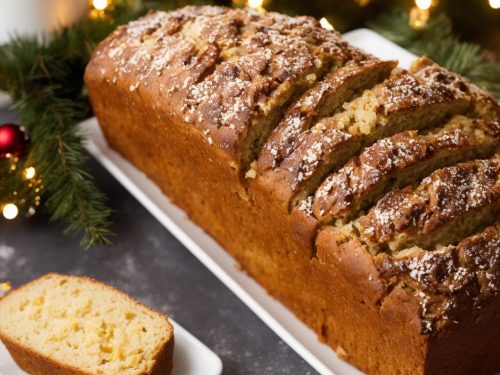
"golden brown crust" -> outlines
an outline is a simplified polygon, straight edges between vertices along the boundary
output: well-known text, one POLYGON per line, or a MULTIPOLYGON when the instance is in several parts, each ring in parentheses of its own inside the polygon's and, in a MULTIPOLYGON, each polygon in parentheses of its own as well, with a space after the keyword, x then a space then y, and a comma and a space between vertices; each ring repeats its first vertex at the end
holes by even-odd
MULTIPOLYGON (((30 374, 39 375, 94 375, 83 370, 55 360, 41 352, 36 351, 19 341, 12 338, 0 330, 0 339, 5 345, 12 357, 19 367, 30 374)), ((2 298, 0 302, 4 301, 33 284, 40 282, 45 278, 56 277, 65 277, 89 281, 116 294, 120 295, 135 305, 139 305, 155 315, 161 316, 165 323, 171 333, 167 340, 159 347, 153 356, 154 360, 153 365, 145 375, 151 375, 170 374, 173 364, 174 338, 174 329, 166 315, 153 309, 134 299, 116 288, 100 282, 90 277, 73 275, 69 276, 62 275, 55 273, 49 273, 22 286, 12 291, 2 298)))
POLYGON ((423 321, 422 332, 430 332, 435 329, 441 329, 457 320, 462 308, 459 303, 465 299, 471 301, 477 309, 491 297, 495 296, 500 290, 500 234, 497 228, 493 226, 487 228, 479 234, 468 237, 455 246, 447 247, 437 251, 427 251, 419 248, 415 248, 395 258, 387 254, 381 254, 376 257, 376 266, 382 278, 386 279, 390 283, 403 283, 412 288, 420 299, 421 310, 423 321))
POLYGON ((426 70, 417 71, 413 74, 409 74, 404 71, 395 72, 394 76, 381 88, 379 94, 384 104, 384 111, 388 117, 394 114, 424 108, 442 103, 452 103, 460 99, 465 100, 469 99, 461 86, 457 87, 455 80, 437 79, 434 77, 448 77, 448 72, 439 66, 435 66, 437 71, 434 75, 425 74, 426 70))
MULTIPOLYGON (((94 57, 87 70, 86 79, 93 106, 108 142, 158 184, 167 195, 235 257, 243 269, 317 332, 319 338, 365 372, 376 374, 436 374, 443 373, 466 374, 474 372, 485 374, 500 370, 500 353, 496 343, 500 329, 496 315, 500 307, 499 293, 482 294, 480 305, 474 305, 474 294, 466 294, 475 282, 455 293, 459 296, 453 324, 442 324, 444 310, 439 307, 446 299, 439 290, 426 289, 408 278, 412 270, 391 276, 386 265, 397 264, 406 256, 424 257, 428 253, 438 258, 440 249, 400 250, 397 255, 381 252, 374 256, 352 226, 338 228, 318 222, 312 212, 313 197, 300 194, 320 185, 322 174, 343 166, 342 160, 381 139, 406 130, 427 129, 418 136, 432 137, 450 117, 458 113, 477 122, 469 131, 457 123, 445 129, 477 140, 480 134, 487 134, 498 143, 500 111, 496 100, 460 77, 436 67, 426 59, 420 59, 410 72, 397 70, 383 83, 361 94, 357 93, 332 116, 323 105, 336 96, 318 83, 335 75, 336 68, 372 59, 339 41, 338 34, 318 29, 317 23, 309 19, 262 15, 246 10, 234 13, 226 8, 186 8, 158 18, 167 20, 162 27, 173 31, 162 42, 152 39, 152 61, 167 55, 155 50, 169 43, 171 61, 154 80, 145 78, 134 92, 129 87, 141 74, 137 71, 112 78, 120 60, 94 57), (279 83, 279 74, 258 71, 258 65, 240 65, 248 53, 235 51, 230 36, 213 56, 209 52, 186 67, 178 62, 185 56, 197 56, 198 47, 206 42, 191 41, 193 19, 203 29, 214 15, 223 19, 242 18, 236 32, 228 21, 227 35, 251 33, 251 24, 265 23, 286 33, 286 38, 301 40, 306 29, 320 35, 307 45, 326 59, 332 57, 331 66, 321 66, 313 80, 302 85, 301 79, 310 72, 298 69, 288 84, 279 83), (226 95, 253 99, 263 96, 262 105, 243 110, 226 126, 218 120, 234 114, 222 107, 196 104, 190 119, 182 109, 193 87, 201 87, 218 74, 236 72, 235 66, 258 80, 246 82, 243 91, 235 90, 230 78, 222 77, 230 89, 226 95), (295 178, 308 169, 303 158, 317 146, 316 141, 326 145, 323 165, 313 166, 308 180, 295 185, 295 178), (276 156, 265 146, 260 160, 256 160, 259 144, 276 125, 267 145, 276 144, 285 151, 276 156), (282 113, 288 116, 303 115, 296 131, 291 129, 282 113), (433 301, 432 315, 422 314, 425 297, 433 301), (213 121, 197 121, 196 116, 213 114, 213 121), (315 93, 319 95, 308 104, 300 101, 315 93), (253 135, 255 147, 242 152, 253 135), (287 147, 287 132, 291 133, 291 147, 287 147), (265 90, 257 82, 270 83, 265 90), (431 331, 427 330, 428 321, 433 325, 431 331), (224 143, 236 146, 223 148, 224 143)), ((125 63, 125 69, 149 69, 154 63, 138 59, 135 65, 125 63)), ((117 36, 111 36, 99 50, 124 44, 117 36)), ((459 253, 457 246, 470 240, 459 238, 448 253, 459 253)), ((279 46, 274 44, 270 65, 279 57, 279 46)), ((485 245, 479 244, 473 258, 478 257, 485 245)), ((471 153, 482 152, 482 146, 475 145, 471 153)), ((266 47, 260 46, 254 53, 259 54, 266 47)), ((214 83, 214 91, 224 90, 214 83)), ((478 270, 468 268, 470 274, 478 270)))
POLYGON ((297 201, 312 193, 320 184, 322 180, 328 173, 337 169, 350 157, 356 154, 362 146, 366 146, 381 138, 392 135, 402 130, 430 128, 451 114, 466 111, 472 99, 447 81, 437 81, 425 75, 414 76, 403 70, 397 69, 385 81, 344 106, 346 110, 332 117, 321 119, 315 126, 301 133, 295 147, 276 169, 264 174, 265 183, 274 189, 284 193, 281 198, 295 206, 297 201), (339 132, 351 142, 331 142, 337 139, 339 132))
MULTIPOLYGON (((5 336, 0 331, 0 339, 4 344, 11 355, 13 359, 20 368, 30 374, 37 375, 94 375, 94 374, 60 363, 47 356, 33 350, 5 336)), ((174 336, 172 336, 156 354, 153 368, 146 374, 151 375, 166 375, 170 374, 173 366, 174 336)))
POLYGON ((16 363, 20 368, 30 374, 37 375, 57 374, 58 375, 94 375, 87 372, 61 364, 42 354, 32 350, 29 348, 17 342, 15 342, 8 337, 4 336, 0 333, 0 338, 16 363))
POLYGON ((270 135, 259 156, 258 165, 258 172, 262 173, 270 169, 275 169, 295 148, 300 139, 300 134, 310 128, 316 119, 333 114, 345 101, 350 99, 357 91, 370 87, 387 76, 396 64, 392 61, 382 61, 372 58, 359 61, 349 61, 344 67, 335 68, 313 87, 307 91, 291 105, 283 119, 270 135))
POLYGON ((453 120, 441 131, 425 135, 420 135, 415 131, 406 131, 378 141, 373 145, 365 149, 361 154, 350 159, 342 168, 325 179, 322 184, 316 191, 312 209, 316 217, 323 222, 331 222, 337 219, 347 220, 358 214, 360 210, 370 206, 385 193, 394 188, 400 188, 418 181, 436 169, 441 168, 472 157, 480 157, 489 156, 500 143, 498 138, 483 130, 485 127, 482 120, 472 120, 465 118, 458 118, 453 120))
POLYGON ((500 207, 500 159, 496 158, 488 160, 480 160, 441 169, 433 173, 417 186, 409 186, 401 190, 388 193, 364 216, 360 217, 355 225, 360 232, 360 237, 373 248, 378 249, 388 246, 390 250, 397 251, 416 245, 432 248, 439 244, 444 246, 455 243, 480 227, 491 222, 500 207))
POLYGON ((375 256, 369 256, 365 245, 355 239, 345 237, 342 233, 332 227, 328 227, 319 234, 317 241, 318 252, 317 257, 322 262, 336 264, 349 280, 363 290, 369 291, 371 302, 384 308, 395 290, 405 290, 412 296, 419 318, 415 321, 423 335, 441 331, 463 321, 464 302, 471 308, 479 310, 498 295, 500 291, 500 234, 497 224, 463 240, 457 245, 446 247, 436 251, 429 251, 416 247, 394 256, 383 252, 375 256))
POLYGON ((295 206, 297 201, 306 197, 313 191, 330 169, 341 165, 353 154, 360 148, 360 141, 347 132, 335 129, 330 129, 318 132, 313 129, 301 142, 295 151, 276 169, 258 178, 266 180, 273 190, 279 191, 280 199, 284 202, 289 202, 291 198, 297 196, 291 202, 291 206, 295 206), (309 184, 310 188, 306 188, 309 184))
MULTIPOLYGON (((364 58, 365 54, 344 42, 338 34, 324 30, 315 19, 307 17, 293 18, 277 14, 219 7, 188 7, 174 13, 156 12, 119 29, 110 39, 99 47, 95 58, 101 66, 113 67, 113 71, 102 72, 107 76, 113 75, 113 80, 127 80, 131 91, 135 91, 152 84, 152 80, 160 79, 168 89, 167 96, 174 104, 171 109, 186 122, 198 127, 209 143, 213 143, 243 159, 248 157, 246 152, 249 147, 253 157, 261 139, 270 129, 261 124, 271 115, 276 117, 282 106, 313 83, 328 70, 329 66, 364 58)), ((240 160, 244 165, 247 160, 240 160)))

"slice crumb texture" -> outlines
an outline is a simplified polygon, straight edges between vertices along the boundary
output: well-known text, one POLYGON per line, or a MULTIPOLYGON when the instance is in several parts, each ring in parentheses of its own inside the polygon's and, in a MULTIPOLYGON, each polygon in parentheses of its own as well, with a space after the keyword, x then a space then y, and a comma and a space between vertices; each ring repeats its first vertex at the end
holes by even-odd
POLYGON ((72 276, 49 274, 13 292, 0 301, 0 337, 60 364, 90 374, 150 374, 156 363, 158 356, 173 339, 173 329, 166 317, 140 304, 121 292, 90 279, 72 276))

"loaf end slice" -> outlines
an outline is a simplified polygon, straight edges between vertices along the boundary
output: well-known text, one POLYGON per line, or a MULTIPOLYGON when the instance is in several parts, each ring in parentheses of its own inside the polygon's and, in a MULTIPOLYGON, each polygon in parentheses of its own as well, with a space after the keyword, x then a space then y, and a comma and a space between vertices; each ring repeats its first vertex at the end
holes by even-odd
POLYGON ((22 369, 32 374, 122 374, 126 375, 145 374, 169 374, 171 369, 174 344, 173 328, 167 317, 145 306, 118 290, 86 277, 66 276, 52 273, 44 276, 12 292, 0 300, 0 337, 16 362, 22 369))

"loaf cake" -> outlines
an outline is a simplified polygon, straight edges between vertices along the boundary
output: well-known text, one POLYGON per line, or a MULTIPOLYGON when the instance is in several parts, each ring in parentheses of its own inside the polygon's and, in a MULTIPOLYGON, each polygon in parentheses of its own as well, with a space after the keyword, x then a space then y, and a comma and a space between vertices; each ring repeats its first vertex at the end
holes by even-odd
POLYGON ((109 145, 147 174, 190 218, 210 234, 237 260, 243 269, 315 331, 341 357, 369 374, 488 374, 500 371, 500 226, 498 220, 500 201, 499 169, 500 107, 495 98, 458 75, 446 70, 424 57, 417 60, 409 70, 398 68, 396 61, 382 61, 346 43, 337 32, 323 29, 315 19, 220 7, 188 7, 172 12, 154 12, 119 28, 99 45, 84 75, 93 107, 109 145))
POLYGON ((48 274, 11 292, 0 300, 0 337, 19 367, 31 374, 47 375, 66 374, 111 375, 122 374, 126 375, 167 374, 171 371, 174 340, 173 329, 166 316, 150 309, 113 288, 88 278, 55 274, 48 274))

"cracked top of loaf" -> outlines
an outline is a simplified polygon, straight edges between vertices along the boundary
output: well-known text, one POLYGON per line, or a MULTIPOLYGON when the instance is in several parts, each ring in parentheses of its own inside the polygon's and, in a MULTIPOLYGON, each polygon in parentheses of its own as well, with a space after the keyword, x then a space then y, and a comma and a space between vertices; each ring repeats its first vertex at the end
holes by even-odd
POLYGON ((421 181, 420 185, 414 186, 410 185, 401 190, 391 191, 381 198, 371 210, 356 223, 364 241, 374 247, 386 245, 392 250, 401 250, 416 245, 432 248, 438 244, 456 243, 462 239, 463 233, 469 231, 467 227, 473 219, 469 216, 481 216, 475 220, 482 221, 487 224, 494 220, 494 216, 500 203, 500 157, 489 160, 479 160, 439 169, 421 181))
POLYGON ((208 143, 217 145, 236 155, 245 164, 246 158, 254 156, 254 149, 270 129, 268 118, 279 117, 283 106, 304 88, 311 86, 331 67, 341 65, 348 61, 365 59, 368 55, 347 44, 338 33, 323 29, 316 20, 310 17, 291 17, 275 13, 263 13, 248 9, 235 9, 207 6, 203 7, 188 7, 172 12, 153 12, 142 18, 120 27, 96 50, 92 65, 99 65, 102 74, 140 94, 148 86, 161 83, 160 89, 164 95, 161 99, 174 104, 169 107, 175 117, 181 117, 187 123, 196 125, 203 133, 208 143))
POLYGON ((317 222, 319 230, 336 230, 341 241, 355 241, 377 265, 381 278, 404 285, 420 299, 427 331, 453 314, 450 309, 461 290, 476 302, 500 291, 500 251, 497 220, 500 209, 499 161, 500 131, 500 107, 496 99, 464 78, 445 69, 425 58, 418 59, 409 70, 398 68, 396 61, 382 61, 346 43, 337 32, 323 29, 315 19, 223 7, 187 7, 173 12, 153 12, 118 29, 98 47, 85 75, 88 83, 115 85, 117 91, 174 122, 195 129, 209 146, 221 150, 241 176, 241 183, 247 188, 256 183, 283 204, 284 212, 301 211, 317 222))
POLYGON ((431 251, 427 251, 419 247, 415 247, 401 253, 396 257, 392 257, 384 253, 376 256, 374 262, 381 276, 391 287, 400 284, 415 291, 420 304, 423 321, 421 329, 423 333, 429 333, 455 323, 464 318, 459 315, 468 308, 481 309, 483 304, 491 297, 497 296, 500 289, 500 223, 486 228, 478 234, 465 238, 457 244, 444 247, 431 251))

